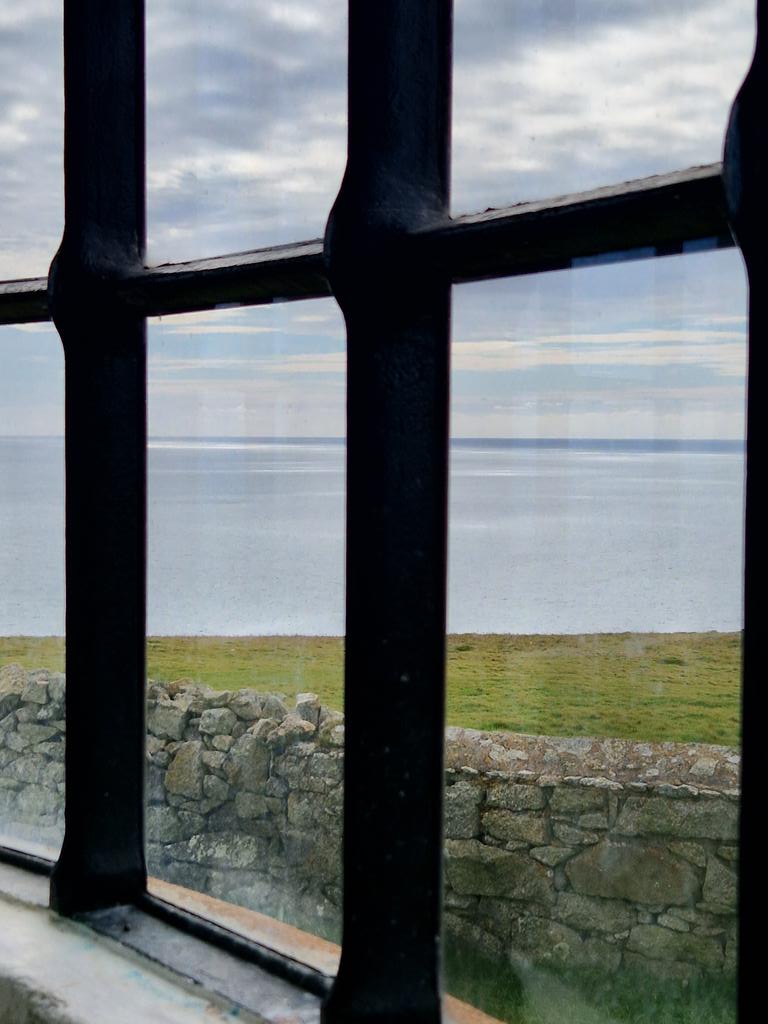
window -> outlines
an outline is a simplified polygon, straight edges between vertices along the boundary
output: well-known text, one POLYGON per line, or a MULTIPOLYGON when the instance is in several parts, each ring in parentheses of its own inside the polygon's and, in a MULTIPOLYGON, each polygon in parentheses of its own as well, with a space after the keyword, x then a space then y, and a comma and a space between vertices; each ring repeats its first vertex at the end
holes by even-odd
MULTIPOLYGON (((373 1016, 433 1020, 439 1016, 447 523, 450 303, 453 284, 732 247, 731 222, 751 272, 753 332, 760 326, 762 271, 755 178, 763 157, 757 123, 759 63, 737 107, 723 183, 720 164, 691 168, 561 198, 449 217, 451 10, 443 0, 350 2, 348 163, 324 240, 300 241, 223 257, 202 252, 196 261, 145 267, 144 12, 141 0, 109 5, 67 1, 64 24, 65 62, 65 232, 48 279, 9 280, 0 285, 0 317, 5 324, 55 322, 65 351, 67 542, 66 668, 67 686, 66 829, 61 854, 52 870, 52 907, 104 928, 103 909, 124 905, 231 949, 315 994, 328 994, 324 1012, 328 1022, 373 1016), (322 298, 334 295, 346 320, 348 353, 343 944, 339 973, 331 987, 324 971, 147 892, 144 832, 146 549, 146 317, 322 298), (93 708, 93 680, 111 679, 109 699, 93 708)), ((754 837, 757 643, 757 497, 751 488, 747 514, 744 772, 741 883, 745 892, 758 883, 754 837)), ((761 430, 754 400, 750 407, 748 478, 751 484, 761 430)), ((51 864, 22 850, 5 849, 6 859, 46 872, 51 864)), ((742 944, 742 992, 751 978, 752 949, 742 944)), ((755 926, 743 903, 741 929, 755 926)), ((461 898, 460 863, 451 882, 461 898)), ((753 394, 759 355, 752 351, 753 394)))

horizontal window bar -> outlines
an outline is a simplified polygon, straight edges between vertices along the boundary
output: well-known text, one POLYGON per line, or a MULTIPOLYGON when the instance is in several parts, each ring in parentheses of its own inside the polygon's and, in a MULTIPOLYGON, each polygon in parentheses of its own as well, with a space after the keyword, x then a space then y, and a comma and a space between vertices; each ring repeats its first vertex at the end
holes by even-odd
MULTIPOLYGON (((423 258, 445 268, 455 283, 563 269, 603 260, 630 260, 733 245, 728 224, 719 163, 548 200, 531 202, 459 217, 407 240, 423 249, 423 258)), ((126 278, 118 287, 125 303, 149 316, 198 311, 225 305, 250 305, 325 297, 331 294, 324 266, 322 240, 312 241, 152 268, 126 278)), ((0 325, 48 320, 46 278, 0 282, 0 325)))

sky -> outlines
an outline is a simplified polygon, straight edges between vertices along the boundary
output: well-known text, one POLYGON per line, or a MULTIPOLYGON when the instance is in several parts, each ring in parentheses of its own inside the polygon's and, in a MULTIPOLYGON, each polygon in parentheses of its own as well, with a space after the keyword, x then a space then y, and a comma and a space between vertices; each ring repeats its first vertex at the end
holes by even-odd
MULTIPOLYGON (((453 108, 453 208, 456 214, 552 196, 718 160, 730 103, 749 64, 753 42, 753 0, 456 0, 453 108)), ((742 437, 743 433, 746 289, 740 255, 729 250, 580 269, 456 287, 453 300, 452 431, 459 436, 742 437)), ((209 256, 320 236, 343 171, 345 152, 345 0, 148 0, 147 59, 148 261, 155 263, 209 256)), ((332 299, 164 318, 150 323, 150 433, 157 435, 342 435, 344 430, 344 334, 341 316, 332 299)), ((61 14, 58 0, 28 0, 0 9, 0 279, 45 275, 60 236, 63 221, 61 14)), ((61 434, 63 419, 63 364, 59 344, 50 324, 0 328, 0 434, 61 434)))

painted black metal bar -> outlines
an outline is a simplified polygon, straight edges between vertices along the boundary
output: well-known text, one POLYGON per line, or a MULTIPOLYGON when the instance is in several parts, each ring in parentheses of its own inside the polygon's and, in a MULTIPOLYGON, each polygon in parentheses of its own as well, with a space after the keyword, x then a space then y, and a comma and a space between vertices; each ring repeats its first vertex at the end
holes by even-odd
POLYGON ((588 192, 456 218, 449 225, 422 231, 420 259, 446 268, 454 283, 572 268, 593 256, 622 254, 626 260, 684 253, 687 243, 709 239, 711 249, 732 245, 719 163, 600 188, 588 192))
POLYGON ((144 0, 64 0, 65 89, 65 231, 49 277, 49 304, 65 352, 67 725, 65 835, 61 855, 52 875, 51 906, 66 915, 139 899, 146 885, 143 829, 145 720, 145 505, 146 387, 145 326, 142 315, 127 308, 115 291, 117 281, 144 263, 144 0))
POLYGON ((0 862, 24 869, 39 875, 50 875, 54 865, 53 861, 28 852, 24 850, 0 845, 0 862))
POLYGON ((766 461, 765 451, 768 441, 763 390, 768 376, 768 252, 766 245, 768 222, 763 192, 768 175, 768 119, 765 105, 768 94, 768 0, 757 0, 757 41, 752 65, 734 103, 726 137, 724 168, 724 182, 734 234, 745 258, 749 287, 749 345, 748 349, 744 615, 742 703, 742 758, 739 890, 739 1021, 749 1021, 760 995, 763 965, 761 893, 763 866, 760 846, 763 824, 764 724, 766 711, 764 691, 765 641, 765 613, 763 583, 766 567, 766 524, 768 505, 762 474, 766 461))
POLYGON ((326 996, 330 988, 331 979, 316 969, 284 954, 275 952, 220 925, 147 893, 139 901, 139 909, 197 938, 203 939, 215 946, 290 982, 307 991, 321 997, 326 996))
MULTIPOLYGON (((687 243, 709 240, 712 248, 732 246, 719 163, 552 199, 458 217, 437 227, 430 225, 401 239, 401 245, 418 247, 420 265, 433 262, 447 272, 454 283, 569 268, 588 258, 621 252, 626 260, 684 252, 687 243)), ((149 316, 198 311, 229 303, 248 305, 325 297, 331 294, 323 258, 322 240, 311 241, 151 268, 142 268, 123 279, 116 289, 126 305, 149 316)), ((48 320, 45 279, 0 283, 0 324, 48 320)))
POLYGON ((348 164, 326 233, 329 277, 346 321, 348 338, 347 537, 345 686, 344 897, 342 956, 338 975, 323 1012, 327 1024, 369 1021, 437 1022, 440 1018, 439 951, 441 891, 448 429, 449 278, 402 257, 403 236, 447 220, 449 184, 451 5, 445 0, 387 0, 379 3, 351 0, 349 7, 348 164))
POLYGON ((17 280, 0 282, 0 324, 43 322, 50 320, 47 290, 47 278, 32 278, 34 279, 17 280))

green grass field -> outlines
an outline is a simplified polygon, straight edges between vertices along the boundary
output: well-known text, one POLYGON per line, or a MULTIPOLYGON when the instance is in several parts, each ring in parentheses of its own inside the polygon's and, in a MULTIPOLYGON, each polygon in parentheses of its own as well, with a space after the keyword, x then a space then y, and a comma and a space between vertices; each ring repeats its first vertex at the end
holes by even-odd
MULTIPOLYGON (((448 723, 472 728, 567 736, 586 735, 652 740, 697 741, 739 746, 740 633, 703 633, 649 634, 539 635, 457 634, 448 637, 448 723)), ((168 681, 183 678, 223 690, 247 687, 293 696, 300 691, 315 691, 326 705, 342 710, 342 639, 330 637, 153 637, 148 639, 148 671, 150 678, 168 681)), ((0 638, 0 664, 16 661, 26 666, 63 669, 63 640, 59 638, 0 638)))

